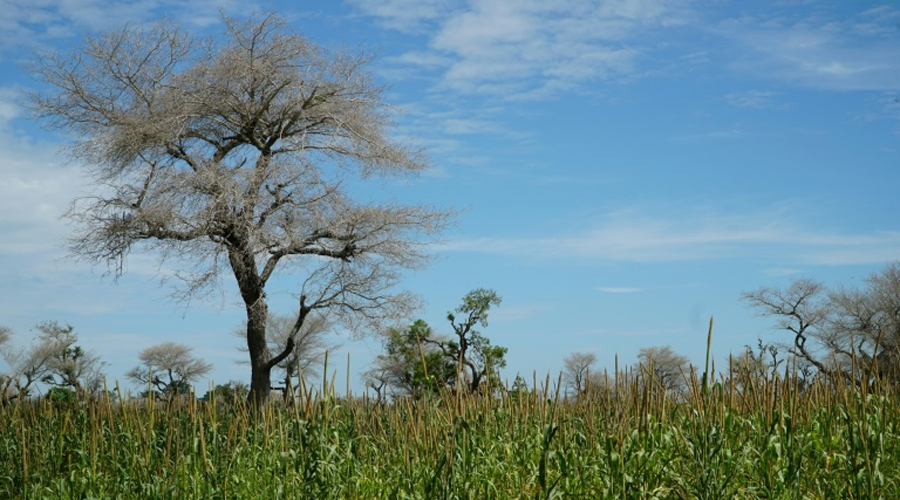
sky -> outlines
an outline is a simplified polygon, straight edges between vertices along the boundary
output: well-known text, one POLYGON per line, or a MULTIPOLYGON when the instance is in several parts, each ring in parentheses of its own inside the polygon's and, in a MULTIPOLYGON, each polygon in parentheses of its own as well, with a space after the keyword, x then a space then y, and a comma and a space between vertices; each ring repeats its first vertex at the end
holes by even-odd
MULTIPOLYGON (((865 277, 900 257, 900 170, 900 9, 890 2, 686 0, 310 0, 302 2, 202 0, 4 0, 0 9, 0 324, 13 328, 18 344, 28 344, 39 321, 54 320, 73 325, 82 345, 102 356, 108 378, 134 390, 123 377, 143 348, 167 341, 183 342, 214 364, 213 372, 195 385, 202 395, 210 381, 250 380, 235 331, 244 311, 230 281, 217 294, 185 304, 173 300, 164 279, 170 271, 151 254, 132 253, 124 276, 115 281, 100 269, 68 258, 64 242, 73 227, 62 217, 74 197, 92 191, 84 166, 65 156, 66 138, 41 128, 24 107, 23 92, 40 87, 25 70, 36 51, 75 49, 85 34, 170 17, 198 35, 215 34, 222 26, 219 12, 238 17, 253 12, 276 12, 312 41, 328 48, 370 52, 376 56, 369 69, 393 110, 397 137, 426 149, 432 167, 415 179, 391 185, 390 197, 459 210, 458 223, 444 234, 429 268, 406 276, 402 286, 422 296, 425 306, 416 314, 440 333, 451 333, 445 316, 472 288, 493 288, 503 298, 483 332, 495 343, 509 348, 503 378, 556 376, 571 352, 595 352, 601 367, 633 363, 640 347, 668 345, 702 364, 709 318, 714 316, 713 353, 719 364, 759 338, 769 343, 788 339, 739 300, 741 292, 811 277, 831 285, 862 286, 865 277)), ((358 339, 336 333, 328 371, 339 389, 363 390, 359 375, 382 349, 374 332, 358 339)), ((290 275, 271 294, 275 311, 290 312, 290 275)))

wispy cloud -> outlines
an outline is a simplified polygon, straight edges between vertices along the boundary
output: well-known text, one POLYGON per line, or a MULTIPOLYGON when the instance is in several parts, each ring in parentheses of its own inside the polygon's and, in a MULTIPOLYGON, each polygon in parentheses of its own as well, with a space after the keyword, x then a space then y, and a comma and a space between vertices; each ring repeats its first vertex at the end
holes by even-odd
POLYGON ((617 286, 599 286, 594 289, 602 293, 615 294, 632 294, 655 290, 675 290, 680 289, 693 288, 693 285, 678 285, 674 286, 664 285, 659 286, 639 287, 617 286))
POLYGON ((365 0, 348 0, 353 4, 363 13, 375 17, 380 24, 387 28, 409 33, 420 33, 432 23, 448 15, 456 6, 456 2, 449 0, 383 0, 376 2, 365 0))
POLYGON ((599 225, 578 234, 561 234, 554 237, 486 237, 452 241, 444 245, 443 251, 461 251, 544 259, 573 258, 628 262, 669 262, 708 259, 748 258, 764 256, 780 258, 789 263, 832 265, 888 262, 900 258, 900 231, 885 231, 862 234, 805 228, 777 210, 749 215, 724 215, 698 210, 676 214, 669 211, 666 216, 644 214, 633 209, 609 213, 599 225))
POLYGON ((893 90, 900 87, 900 46, 897 36, 897 21, 900 17, 900 10, 887 6, 860 12, 848 18, 836 19, 819 11, 799 9, 806 17, 788 14, 739 18, 726 20, 721 23, 718 34, 737 43, 743 54, 733 60, 732 67, 762 79, 775 79, 811 88, 831 90, 893 90))
POLYGON ((646 39, 655 30, 684 23, 686 14, 681 1, 643 0, 621 0, 550 2, 539 0, 473 0, 457 3, 393 0, 375 5, 370 2, 354 2, 362 12, 376 17, 386 26, 403 31, 418 31, 426 24, 434 28, 426 50, 413 52, 395 58, 393 62, 410 64, 441 72, 441 87, 457 92, 501 95, 509 99, 534 99, 576 89, 588 82, 627 76, 637 72, 642 54, 652 46, 646 39))
POLYGON ((532 317, 540 313, 548 311, 551 308, 544 304, 537 304, 535 305, 501 306, 491 313, 491 318, 493 322, 506 323, 514 322, 532 317))
POLYGON ((70 38, 83 29, 100 30, 116 28, 126 23, 143 22, 166 15, 174 19, 179 19, 190 25, 202 27, 219 22, 219 12, 232 13, 254 12, 257 2, 252 0, 127 0, 112 2, 101 0, 72 0, 62 1, 40 0, 6 0, 0 10, 0 52, 10 52, 14 49, 24 47, 34 48, 58 39, 70 38))

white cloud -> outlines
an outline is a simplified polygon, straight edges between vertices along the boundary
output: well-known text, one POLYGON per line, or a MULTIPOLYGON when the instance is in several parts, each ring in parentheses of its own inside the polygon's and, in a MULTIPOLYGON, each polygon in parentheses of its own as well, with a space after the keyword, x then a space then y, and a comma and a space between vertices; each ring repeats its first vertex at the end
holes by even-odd
POLYGON ((382 0, 375 2, 368 0, 348 0, 365 14, 375 17, 385 27, 403 32, 420 32, 432 22, 446 15, 454 7, 455 2, 451 0, 382 0))
POLYGON ((540 313, 548 311, 551 308, 542 304, 537 305, 508 306, 500 306, 495 310, 491 310, 490 319, 496 323, 506 323, 513 322, 532 317, 540 313))
POLYGON ((16 103, 18 96, 18 92, 16 89, 5 87, 7 88, 0 87, 0 131, 6 130, 13 119, 17 118, 20 114, 20 108, 16 103))
POLYGON ((538 98, 579 88, 588 82, 631 75, 636 71, 638 61, 649 42, 643 39, 653 34, 649 30, 683 23, 685 15, 680 2, 656 0, 620 0, 547 2, 539 0, 471 0, 462 4, 392 0, 378 3, 354 1, 361 11, 378 18, 386 26, 403 31, 420 31, 425 24, 433 27, 426 51, 414 51, 393 59, 394 63, 411 64, 427 69, 442 71, 442 87, 459 92, 501 95, 509 99, 538 98))
POLYGON ((16 101, 18 94, 14 89, 0 88, 0 150, 4 153, 0 157, 0 228, 5 236, 0 243, 0 255, 8 256, 52 252, 58 241, 57 235, 60 230, 59 216, 65 212, 69 201, 77 192, 79 174, 77 168, 66 165, 54 154, 57 146, 35 142, 19 133, 12 125, 12 120, 21 113, 16 101))
MULTIPOLYGON (((790 217, 778 210, 750 215, 722 215, 698 210, 675 213, 669 209, 666 216, 648 216, 634 210, 609 213, 595 228, 575 234, 561 234, 554 237, 486 237, 452 241, 443 245, 442 250, 483 253, 542 259, 576 258, 626 262, 672 262, 708 259, 749 258, 764 256, 780 258, 789 263, 831 265, 884 263, 900 258, 900 231, 886 231, 858 234, 804 228, 801 224, 789 222, 790 217)), ((609 287, 603 291, 612 292, 616 287, 609 287)))
POLYGON ((38 47, 58 39, 71 38, 84 29, 97 30, 113 29, 128 23, 148 21, 165 15, 194 26, 202 27, 219 22, 219 10, 228 13, 246 13, 256 11, 257 2, 252 0, 128 0, 113 2, 102 0, 6 0, 0 10, 0 52, 20 53, 14 49, 38 47))

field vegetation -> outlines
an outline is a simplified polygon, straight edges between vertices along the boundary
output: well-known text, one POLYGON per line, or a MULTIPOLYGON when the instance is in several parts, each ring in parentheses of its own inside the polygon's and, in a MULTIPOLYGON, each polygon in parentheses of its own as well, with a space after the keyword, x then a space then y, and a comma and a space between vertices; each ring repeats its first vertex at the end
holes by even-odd
POLYGON ((156 400, 115 402, 116 390, 90 403, 63 399, 21 400, 0 409, 0 498, 141 498, 661 498, 832 498, 867 499, 900 497, 900 406, 896 391, 882 379, 804 377, 788 362, 778 367, 746 366, 753 356, 732 359, 727 372, 705 383, 703 373, 686 372, 683 392, 667 391, 646 365, 598 378, 581 394, 567 396, 559 380, 517 380, 515 387, 475 396, 465 391, 445 391, 420 398, 398 398, 387 402, 335 392, 333 380, 316 389, 302 385, 291 405, 279 399, 255 412, 242 398, 198 400, 189 398, 167 404, 156 400))

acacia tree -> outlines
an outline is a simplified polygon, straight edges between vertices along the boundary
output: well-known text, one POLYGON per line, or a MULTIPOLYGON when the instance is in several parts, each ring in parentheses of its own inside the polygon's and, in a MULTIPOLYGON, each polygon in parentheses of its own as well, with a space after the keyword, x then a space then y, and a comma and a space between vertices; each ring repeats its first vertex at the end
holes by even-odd
POLYGON ((170 342, 167 342, 146 348, 139 353, 139 358, 141 365, 135 367, 126 373, 126 377, 143 386, 151 385, 170 402, 179 394, 189 391, 191 382, 211 371, 212 365, 192 355, 192 348, 186 345, 170 342))
POLYGON ((639 364, 642 368, 641 372, 645 371, 653 377, 654 383, 668 391, 683 391, 686 387, 686 377, 690 372, 690 361, 686 356, 678 354, 669 346, 640 348, 638 356, 639 364))
POLYGON ((57 321, 47 321, 38 324, 35 328, 38 332, 38 345, 44 346, 37 351, 49 353, 49 357, 43 364, 46 369, 40 381, 54 387, 71 389, 80 398, 95 395, 103 386, 103 377, 101 370, 104 364, 96 353, 84 349, 77 344, 79 338, 71 325, 62 326, 57 321))
POLYGON ((12 331, 6 327, 0 327, 0 358, 7 367, 0 375, 0 404, 6 404, 17 399, 21 399, 29 396, 33 384, 39 381, 48 372, 50 363, 57 353, 56 346, 42 341, 34 343, 26 348, 15 348, 12 344, 12 331))
POLYGON ((176 260, 184 298, 192 296, 227 274, 233 278, 245 306, 247 319, 246 338, 251 368, 250 401, 258 407, 269 395, 271 370, 294 350, 292 341, 280 352, 271 354, 267 337, 267 285, 278 272, 297 271, 302 275, 294 331, 299 331, 312 311, 329 312, 350 328, 376 328, 384 316, 394 318, 408 309, 411 297, 390 292, 404 270, 421 266, 426 258, 423 243, 447 224, 447 212, 418 206, 356 202, 350 198, 347 178, 416 173, 426 166, 423 156, 388 136, 389 119, 378 88, 364 69, 368 56, 327 52, 292 31, 275 15, 243 22, 224 18, 225 32, 217 38, 191 37, 169 19, 147 28, 131 26, 87 38, 83 46, 68 54, 44 54, 36 58, 34 74, 51 89, 29 96, 34 114, 72 137, 74 157, 83 160, 98 187, 93 195, 74 201, 68 215, 77 228, 69 243, 73 254, 94 263, 105 263, 116 276, 123 272, 126 258, 136 246, 176 260))
POLYGON ((817 356, 816 352, 825 340, 822 329, 827 321, 828 309, 822 301, 825 294, 825 287, 820 283, 807 279, 797 279, 784 289, 763 287, 755 291, 742 293, 742 299, 758 310, 760 314, 777 317, 778 327, 791 333, 793 337, 790 348, 791 353, 809 361, 821 372, 827 374, 832 372, 817 356))

